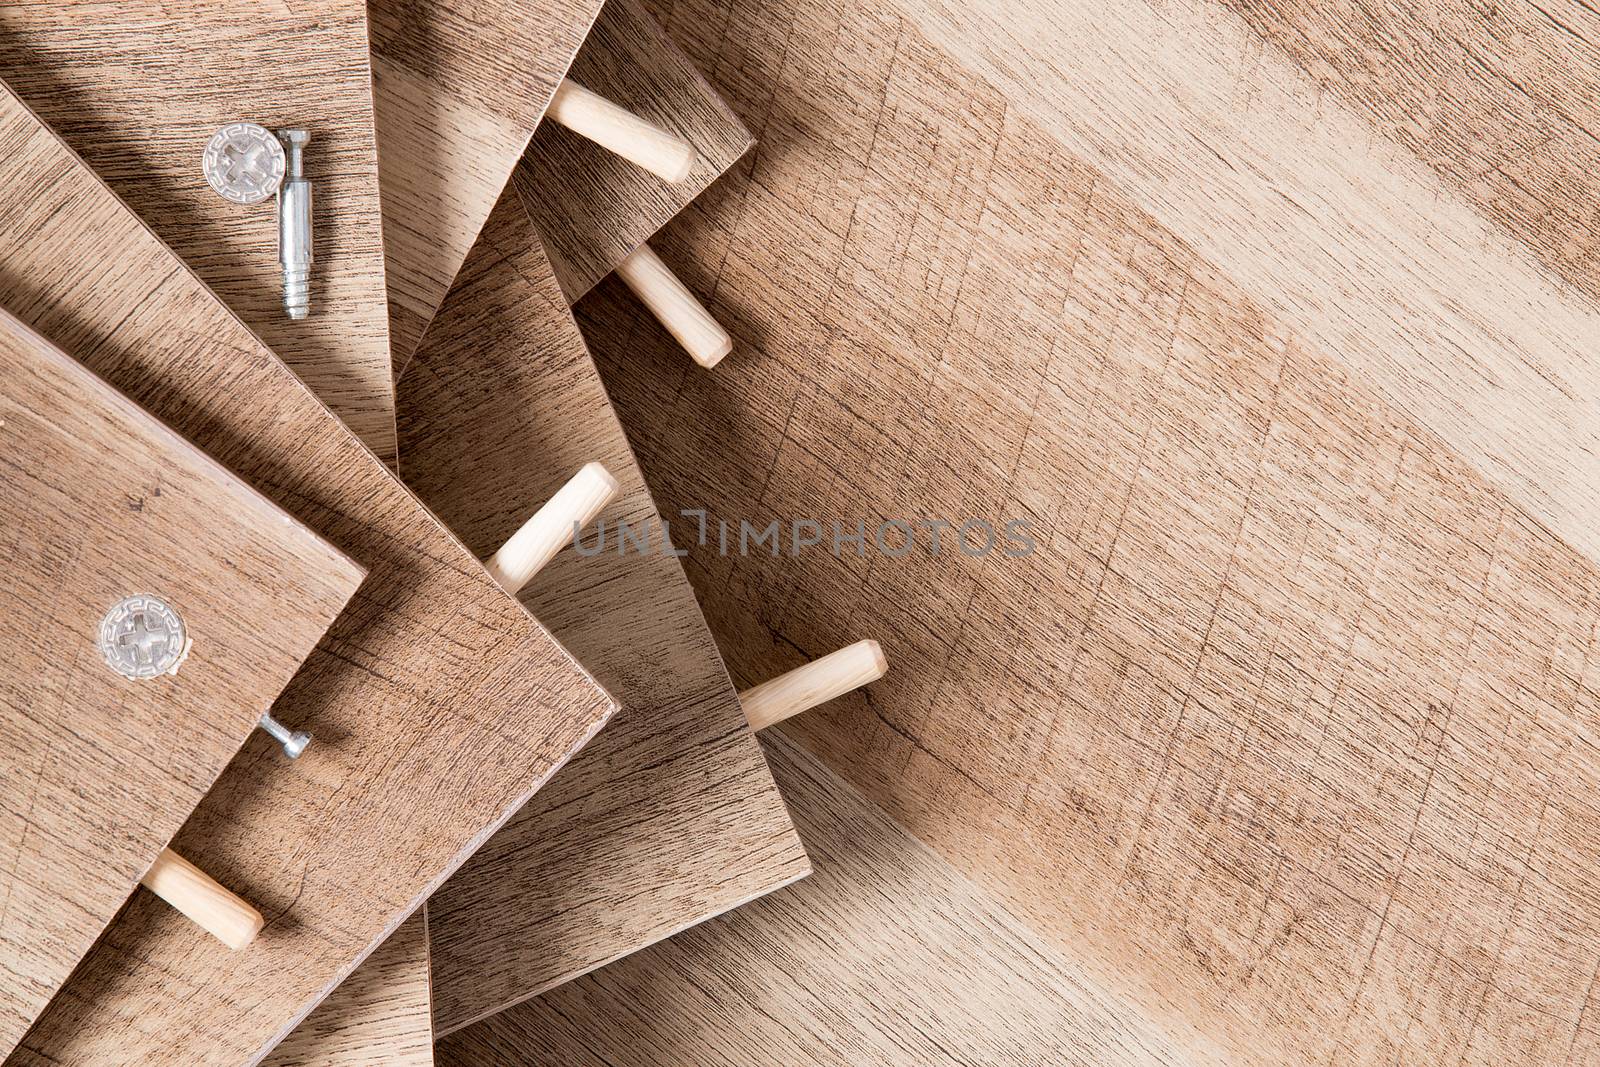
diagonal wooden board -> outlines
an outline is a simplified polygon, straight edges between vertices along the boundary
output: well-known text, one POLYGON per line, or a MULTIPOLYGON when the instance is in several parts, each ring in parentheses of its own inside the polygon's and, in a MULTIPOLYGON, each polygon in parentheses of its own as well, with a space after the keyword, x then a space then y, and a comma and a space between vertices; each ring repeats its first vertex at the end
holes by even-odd
MULTIPOLYGON (((1600 713, 1593 344, 1600 316, 1591 293, 1558 282, 1498 223, 1350 110, 1328 91, 1220 7, 1198 3, 982 5, 807 2, 759 9, 684 4, 664 19, 760 138, 765 150, 679 217, 656 244, 732 326, 745 357, 699 376, 614 281, 601 284, 577 310, 662 510, 695 505, 758 524, 793 515, 1031 519, 1039 550, 1027 561, 914 557, 723 560, 692 545, 686 565, 736 680, 755 681, 851 632, 881 635, 895 670, 871 690, 784 728, 1070 959, 1108 975, 1156 1026, 1234 1063, 1592 1063, 1600 1053, 1599 765, 1593 740, 1600 713)), ((1465 35, 1493 69, 1512 61, 1477 29, 1465 35)), ((715 1018, 722 1030, 766 1023, 745 1009, 715 1018)))
POLYGON ((0 75, 133 209, 386 463, 394 461, 393 385, 389 356, 377 163, 368 59, 366 5, 358 0, 222 3, 215 0, 65 0, 0 6, 0 75), (225 201, 208 186, 201 169, 201 152, 216 129, 240 120, 307 128, 313 136, 305 157, 315 196, 313 302, 310 318, 292 322, 282 311, 275 203, 241 206, 225 201))
POLYGON ((962 1064, 1053 1065, 1076 1063, 1124 1067, 1189 1067, 1207 1061, 1150 1024, 1050 946, 801 747, 764 734, 764 747, 817 867, 810 878, 442 1040, 436 1050, 439 1067, 503 1067, 536 1063, 553 1067, 680 1067, 765 1067, 772 1064, 929 1066, 962 1064))
POLYGON ((465 0, 440 4, 427 0, 372 0, 369 10, 394 376, 398 380, 455 278, 602 4, 602 0, 558 0, 532 5, 506 0, 465 0))
POLYGON ((0 1060, 8 1055, 229 761, 349 600, 365 574, 360 567, 2 310, 0 315, 0 539, 7 575, 0 587, 0 643, 6 668, 0 676, 0 1060), (126 595, 157 594, 181 616, 191 648, 174 675, 132 682, 111 670, 96 646, 104 614, 126 595))
POLYGON ((755 144, 749 132, 638 0, 608 0, 571 67, 573 80, 688 141, 696 149, 697 163, 683 183, 667 182, 553 122, 540 125, 516 169, 513 180, 541 236, 568 302, 574 303, 717 179, 755 144))
POLYGON ((304 757, 287 767, 265 742, 246 746, 179 834, 173 847, 260 906, 269 924, 248 952, 230 953, 159 903, 137 896, 115 921, 33 1029, 16 1057, 18 1063, 147 1063, 180 1061, 202 1048, 220 1061, 254 1063, 291 1029, 602 725, 614 707, 592 680, 374 458, 14 96, 0 95, 0 301, 370 570, 369 578, 275 706, 279 718, 318 737, 304 757))
POLYGON ((400 387, 402 476, 475 553, 489 554, 584 462, 599 460, 620 479, 624 493, 598 519, 617 537, 617 522, 655 531, 652 553, 608 551, 586 558, 567 548, 527 588, 522 600, 614 693, 624 708, 605 731, 533 802, 474 856, 429 902, 436 1031, 448 1032, 806 874, 808 863, 676 558, 662 551, 660 519, 535 234, 515 195, 508 189, 400 387))
POLYGON ((426 907, 408 919, 349 976, 263 1061, 263 1067, 366 1067, 377 1063, 387 1067, 431 1067, 434 1062, 426 907))

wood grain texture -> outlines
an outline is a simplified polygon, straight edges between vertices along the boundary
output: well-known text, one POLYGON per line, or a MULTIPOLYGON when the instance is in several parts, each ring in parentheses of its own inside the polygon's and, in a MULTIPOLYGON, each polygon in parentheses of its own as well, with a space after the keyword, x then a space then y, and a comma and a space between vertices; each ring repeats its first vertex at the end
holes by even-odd
POLYGON ((662 553, 657 512, 529 220, 508 190, 401 385, 401 471, 423 499, 481 557, 493 551, 585 462, 600 461, 622 484, 621 494, 599 517, 608 551, 586 557, 565 549, 522 591, 525 603, 621 702, 622 710, 603 733, 429 901, 436 1031, 449 1031, 801 876, 809 866, 676 557, 662 553), (623 520, 657 538, 651 553, 616 551, 617 524, 623 520))
POLYGON ((427 926, 425 907, 400 926, 366 961, 322 1002, 310 1016, 263 1061, 264 1067, 404 1067, 434 1067, 427 926))
POLYGON ((248 952, 231 952, 143 893, 125 908, 27 1037, 18 1063, 153 1063, 182 1061, 200 1049, 219 1062, 255 1062, 390 933, 604 721, 613 705, 546 632, 494 585, 480 565, 37 119, 7 93, 0 108, 0 301, 371 571, 365 584, 273 708, 277 719, 317 736, 304 757, 286 766, 265 736, 246 745, 174 841, 173 848, 260 907, 269 923, 248 952))
POLYGON ((1127 1005, 1105 995, 1098 985, 804 750, 766 734, 762 741, 817 867, 810 878, 441 1041, 436 1054, 441 1067, 495 1067, 515 1064, 740 1067, 981 1064, 1032 1065, 1189 1065, 1204 1060, 1155 1030, 1127 1005))
POLYGON ((1027 5, 1000 17, 985 10, 933 1, 905 7, 926 38, 983 77, 1051 137, 1092 165, 1308 342, 1346 362, 1536 518, 1592 558, 1600 558, 1600 504, 1587 489, 1600 475, 1600 423, 1590 398, 1600 395, 1600 375, 1587 340, 1600 335, 1600 310, 1590 297, 1552 277, 1528 250, 1409 152, 1380 135, 1236 17, 1203 0, 1177 4, 1027 5), (1071 48, 1038 48, 1040 39, 1074 43, 1071 48))
MULTIPOLYGON (((1385 145, 1334 100, 1299 91, 1290 65, 1184 5, 1034 5, 1003 25, 978 8, 814 3, 794 5, 679 4, 662 17, 764 146, 651 242, 734 332, 740 357, 703 376, 612 280, 579 305, 581 323, 663 511, 702 506, 728 520, 1028 519, 1038 550, 1020 559, 917 554, 726 558, 694 544, 685 565, 737 682, 756 682, 858 634, 880 635, 894 670, 869 691, 794 720, 786 729, 1074 962, 1101 975, 1164 1032, 1197 1033, 1232 1063, 1591 1063, 1600 1050, 1596 637, 1600 611, 1590 509, 1594 307, 1550 279, 1431 172, 1385 145)), ((751 1025, 739 1007, 718 1028, 751 1025)))
POLYGON ((0 75, 234 311, 386 462, 394 462, 393 384, 389 360, 377 162, 369 72, 366 5, 358 0, 295 0, 294 4, 221 3, 216 0, 125 0, 119 3, 38 1, 6 4, 0 12, 0 75), (292 322, 282 309, 274 202, 245 207, 225 201, 208 186, 201 169, 201 152, 217 128, 241 120, 307 128, 313 136, 305 157, 315 196, 312 315, 292 322))
POLYGON ((0 676, 0 1059, 8 1055, 227 764, 350 598, 363 577, 362 569, 9 315, 0 314, 0 541, 7 567, 0 589, 0 643, 6 668, 0 676), (156 593, 182 617, 191 648, 176 674, 145 681, 126 680, 105 664, 96 645, 102 617, 125 596, 156 593))
POLYGON ((1522 240, 1548 268, 1591 296, 1600 295, 1600 93, 1600 12, 1580 0, 1481 3, 1449 2, 1374 4, 1344 0, 1329 4, 1225 0, 1263 39, 1287 53, 1314 81, 1377 130, 1419 158, 1486 217, 1522 240))
POLYGON ((602 0, 552 0, 532 6, 507 0, 465 0, 446 4, 422 0, 376 0, 369 7, 378 124, 394 377, 398 380, 444 298, 602 4, 602 0))
POLYGON ((569 75, 575 82, 693 144, 698 158, 686 181, 670 184, 554 122, 540 125, 516 170, 515 184, 542 237, 564 292, 574 303, 746 153, 754 143, 748 131, 638 0, 608 0, 572 65, 569 75))

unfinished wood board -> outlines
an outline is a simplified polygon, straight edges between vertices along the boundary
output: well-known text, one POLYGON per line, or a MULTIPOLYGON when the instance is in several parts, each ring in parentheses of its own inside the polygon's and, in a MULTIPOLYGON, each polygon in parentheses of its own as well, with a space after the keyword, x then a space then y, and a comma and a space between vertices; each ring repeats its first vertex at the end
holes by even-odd
POLYGON ((0 315, 0 529, 7 574, 0 590, 0 847, 0 1060, 8 1055, 268 709, 361 583, 362 569, 6 313, 0 315), (124 597, 155 593, 181 617, 191 647, 175 674, 134 682, 113 671, 97 648, 102 619, 124 597))
POLYGON ((17 1063, 153 1063, 181 1061, 200 1049, 219 1062, 254 1062, 289 1031, 601 725, 613 706, 536 621, 495 587, 484 570, 360 444, 18 100, 5 93, 0 113, 0 302, 370 570, 368 579, 274 707, 276 717, 317 737, 302 759, 288 765, 265 736, 247 744, 176 838, 173 847, 260 908, 268 924, 250 950, 233 954, 156 900, 138 894, 110 927, 27 1037, 17 1063))
POLYGON ((425 907, 407 920, 316 1008, 314 1012, 263 1061, 264 1067, 367 1067, 376 1063, 389 1067, 432 1067, 434 1062, 429 985, 428 936, 425 907))
POLYGON ((377 162, 369 72, 366 5, 358 0, 297 0, 293 3, 222 3, 217 0, 124 0, 118 3, 75 1, 8 4, 0 9, 0 75, 234 311, 387 463, 394 457, 394 405, 385 301, 377 162), (274 201, 244 207, 224 200, 205 182, 201 154, 216 129, 240 121, 307 129, 306 172, 313 182, 315 205, 311 316, 292 322, 282 309, 274 201))
POLYGON ((554 122, 540 125, 514 174, 515 184, 539 232, 568 302, 575 302, 748 151, 755 141, 675 43, 636 0, 608 0, 571 67, 572 80, 689 142, 696 149, 697 161, 685 182, 669 183, 554 122))
POLYGON ((455 278, 555 91, 601 7, 602 0, 552 0, 532 6, 510 0, 464 0, 447 4, 418 0, 374 0, 370 5, 372 61, 377 114, 394 377, 398 380, 455 278))
POLYGON ((568 547, 529 584, 522 600, 618 699, 623 709, 603 733, 539 796, 478 852, 429 902, 436 1031, 443 1034, 804 875, 807 861, 677 559, 662 548, 660 520, 536 235, 516 196, 508 189, 400 386, 401 475, 473 551, 486 558, 583 464, 599 460, 622 483, 622 494, 597 519, 584 556, 568 547), (654 541, 649 550, 616 548, 620 522, 654 541))
POLYGON ((1163 1035, 1098 985, 802 749, 780 739, 764 746, 817 867, 810 878, 441 1041, 436 1054, 441 1067, 627 1065, 730 1067, 984 1064, 1029 1065, 1193 1065, 1207 1060, 1163 1035))
MULTIPOLYGON (((814 3, 747 10, 695 6, 663 19, 764 145, 652 241, 731 329, 746 358, 701 375, 615 281, 604 282, 578 307, 589 341, 663 511, 696 506, 728 520, 1023 519, 1032 524, 1032 556, 930 554, 926 528, 907 559, 845 551, 726 559, 693 543, 686 566, 737 682, 748 685, 862 633, 880 638, 895 669, 872 688, 784 727, 1072 960, 1096 971, 1165 1032, 1197 1032, 1237 1063, 1588 1063, 1600 1054, 1599 768, 1594 755, 1600 576, 1506 472, 1531 471, 1576 517, 1587 506, 1588 363, 1556 352, 1538 366, 1561 386, 1529 385, 1493 346, 1452 347, 1436 305, 1402 303, 1446 279, 1489 335, 1591 338, 1592 306, 1571 291, 1519 303, 1537 277, 1488 226, 1468 252, 1449 239, 1470 213, 1432 174, 1386 155, 1326 96, 1317 122, 1292 99, 1201 111, 1205 142, 1143 144, 1176 113, 1141 100, 1153 83, 1186 109, 1241 46, 1216 44, 1208 24, 1146 22, 1142 5, 1080 25, 1032 52, 985 22, 964 36, 882 2, 863 9, 814 3), (1261 165, 1307 206, 1299 227, 1345 226, 1347 206, 1376 227, 1353 246, 1389 260, 1320 258, 1348 297, 1313 288, 1288 318, 1260 295, 1320 280, 1285 257, 1307 247, 1262 186, 1259 216, 1233 209, 1261 165), (1435 340, 1437 422, 1394 400, 1392 365, 1372 357, 1380 332, 1435 340), (1325 144, 1336 133, 1363 168, 1367 202, 1330 209, 1302 183, 1344 175, 1325 144), (1295 124, 1303 135, 1274 163, 1213 135, 1230 124, 1295 124), (1479 373, 1528 440, 1489 463, 1479 373), (1002 85, 966 70, 947 51, 985 46, 1021 71, 1002 85), (1436 220, 1435 237, 1404 240, 1367 211, 1436 220), (1358 312, 1370 331, 1333 346, 1317 322, 1358 312), (1501 307, 1467 283, 1486 262, 1504 276, 1501 307), (1137 167, 1110 151, 1080 155, 1115 132, 1137 167), (1074 57, 1071 71, 1048 71, 1045 52, 1074 57), (1404 255, 1418 273, 1410 282, 1388 269, 1404 255), (1142 67, 1172 61, 1170 82, 1142 67), (1033 121, 1042 97, 1056 125, 1033 121), (739 23, 725 40, 700 29, 739 23), (1152 215, 1188 219, 1179 234, 1152 215)), ((1579 551, 1592 532, 1562 520, 1579 551)), ((1232 80, 1233 100, 1266 88, 1232 80)))

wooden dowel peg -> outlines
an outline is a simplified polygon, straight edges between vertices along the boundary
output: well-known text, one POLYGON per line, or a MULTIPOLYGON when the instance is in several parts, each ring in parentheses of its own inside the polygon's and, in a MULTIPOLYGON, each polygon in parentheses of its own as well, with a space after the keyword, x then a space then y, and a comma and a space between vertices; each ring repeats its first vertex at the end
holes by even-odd
POLYGON ((248 903, 221 885, 193 864, 170 849, 165 849, 140 881, 144 886, 232 949, 238 950, 250 944, 262 928, 264 921, 260 913, 248 903))
POLYGON ((876 680, 886 673, 888 661, 876 640, 862 640, 740 693, 740 700, 751 728, 759 731, 876 680))
POLYGON ((505 542, 486 564, 491 575, 502 588, 514 595, 574 537, 574 529, 588 525, 617 494, 620 484, 601 463, 591 462, 582 468, 505 542))
POLYGON ((639 247, 616 267, 615 271, 699 365, 708 369, 715 367, 732 349, 732 339, 728 333, 647 244, 639 247))
POLYGON ((687 178, 697 158, 693 145, 569 79, 559 84, 546 113, 546 117, 671 183, 679 183, 687 178))

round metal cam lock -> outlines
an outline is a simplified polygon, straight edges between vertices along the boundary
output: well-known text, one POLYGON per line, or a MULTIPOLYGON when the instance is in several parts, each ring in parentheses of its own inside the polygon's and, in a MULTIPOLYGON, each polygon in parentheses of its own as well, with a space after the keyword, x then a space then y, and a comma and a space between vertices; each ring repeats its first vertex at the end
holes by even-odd
POLYGON ((275 194, 282 183, 286 172, 286 154, 284 146, 272 132, 255 123, 241 122, 222 127, 212 136, 203 153, 203 170, 208 183, 221 197, 238 204, 256 204, 275 194))
POLYGON ((175 671, 186 655, 188 644, 184 623, 176 611, 160 598, 147 594, 135 594, 118 601, 103 618, 98 631, 98 645, 108 665, 122 677, 138 680, 155 678, 175 671))

